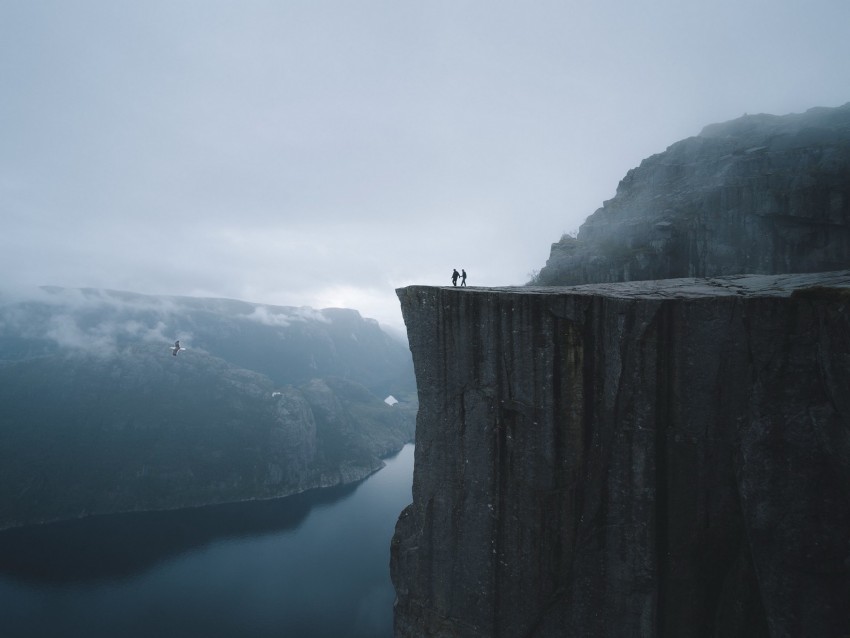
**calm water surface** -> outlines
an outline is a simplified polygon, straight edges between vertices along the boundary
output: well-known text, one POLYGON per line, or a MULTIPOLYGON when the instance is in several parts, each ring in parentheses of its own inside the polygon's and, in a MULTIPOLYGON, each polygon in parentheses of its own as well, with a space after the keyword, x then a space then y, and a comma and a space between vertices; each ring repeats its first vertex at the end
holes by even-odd
POLYGON ((379 638, 392 636, 392 606, 395 595, 389 577, 389 544, 399 512, 411 501, 413 446, 408 445, 379 472, 357 485, 323 490, 273 501, 238 504, 172 512, 108 516, 0 533, 0 634, 4 637, 201 637, 379 638))

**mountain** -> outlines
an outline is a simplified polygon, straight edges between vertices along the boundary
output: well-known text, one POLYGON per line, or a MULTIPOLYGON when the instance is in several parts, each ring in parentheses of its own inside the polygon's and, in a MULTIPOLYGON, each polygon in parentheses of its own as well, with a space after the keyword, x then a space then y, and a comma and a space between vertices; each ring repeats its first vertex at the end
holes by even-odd
POLYGON ((850 267, 850 103, 838 108, 813 108, 799 115, 748 115, 728 122, 706 126, 699 135, 678 142, 629 171, 617 188, 616 196, 591 215, 580 228, 577 237, 566 235, 552 245, 548 262, 531 283, 543 285, 573 285, 586 283, 719 276, 741 273, 761 274, 830 271, 850 267))
POLYGON ((279 496, 360 479, 381 467, 381 459, 412 439, 416 406, 415 386, 409 349, 353 310, 276 307, 231 300, 149 296, 107 290, 43 288, 23 296, 0 298, 0 528, 109 512, 166 509, 279 496), (185 349, 174 357, 171 347, 178 338, 185 349), (392 407, 383 401, 391 394, 400 402, 392 407))

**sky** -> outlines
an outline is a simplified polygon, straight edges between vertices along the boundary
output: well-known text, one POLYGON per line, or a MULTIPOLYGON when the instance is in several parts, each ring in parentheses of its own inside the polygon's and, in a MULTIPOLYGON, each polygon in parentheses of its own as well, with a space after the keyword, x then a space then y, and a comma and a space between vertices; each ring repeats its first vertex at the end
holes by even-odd
POLYGON ((467 270, 469 286, 522 285, 547 262, 550 246, 614 196, 618 182, 644 159, 712 124, 755 113, 787 114, 850 102, 850 0, 601 0, 597 2, 562 0, 0 0, 0 287, 52 286, 105 288, 150 294, 232 298, 269 305, 353 308, 391 328, 404 328, 395 289, 409 285, 449 285, 452 268, 467 270))

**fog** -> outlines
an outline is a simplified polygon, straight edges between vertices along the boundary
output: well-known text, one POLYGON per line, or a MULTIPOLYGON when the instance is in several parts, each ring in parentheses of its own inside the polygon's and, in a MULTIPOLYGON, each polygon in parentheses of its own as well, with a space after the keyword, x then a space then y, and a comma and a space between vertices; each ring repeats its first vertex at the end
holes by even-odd
POLYGON ((330 324, 332 320, 321 311, 308 307, 283 307, 258 304, 235 304, 227 308, 229 302, 199 301, 183 298, 158 297, 94 289, 45 288, 18 286, 0 293, 0 338, 39 340, 44 341, 62 350, 105 357, 131 352, 137 347, 159 344, 165 354, 177 338, 185 348, 193 337, 191 325, 186 325, 188 314, 201 308, 234 321, 255 323, 279 329, 306 322, 330 324))
MULTIPOLYGON (((849 102, 850 4, 846 0, 613 3, 441 1, 422 3, 379 1, 275 2, 256 0, 238 3, 209 0, 68 3, 50 0, 0 4, 0 266, 4 284, 107 288, 153 294, 223 297, 273 305, 352 308, 395 328, 402 324, 394 288, 412 284, 447 285, 453 268, 467 269, 469 286, 522 284, 547 261, 549 246, 614 195, 618 181, 644 158, 714 123, 757 112, 783 114, 849 102)), ((55 334, 74 340, 73 328, 59 322, 55 334)))

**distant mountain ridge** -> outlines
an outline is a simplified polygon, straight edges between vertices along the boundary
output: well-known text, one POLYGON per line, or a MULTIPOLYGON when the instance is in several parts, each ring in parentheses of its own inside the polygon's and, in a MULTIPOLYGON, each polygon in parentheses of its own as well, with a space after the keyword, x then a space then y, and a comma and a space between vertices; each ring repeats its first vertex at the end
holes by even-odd
POLYGON ((0 296, 0 528, 116 511, 164 509, 278 496, 357 480, 382 467, 381 458, 412 440, 416 407, 415 386, 409 349, 354 310, 279 307, 231 300, 152 296, 106 290, 45 288, 22 297, 0 296), (170 347, 178 337, 186 350, 173 357, 170 347), (391 394, 401 402, 391 407, 382 400, 391 394))
POLYGON ((374 391, 397 388, 402 393, 416 391, 412 373, 405 375, 398 372, 411 367, 408 350, 380 328, 375 320, 363 318, 357 310, 341 308, 315 309, 307 307, 274 306, 227 299, 145 295, 121 291, 43 287, 35 294, 21 300, 0 296, 0 359, 28 358, 41 354, 54 354, 61 351, 104 355, 155 343, 167 348, 177 339, 192 352, 200 350, 244 368, 263 373, 276 383, 301 383, 315 376, 337 376, 356 379, 374 391))
POLYGON ((816 107, 803 113, 786 115, 747 115, 731 121, 706 126, 699 135, 678 142, 629 171, 618 186, 616 196, 591 215, 580 228, 577 237, 566 235, 552 245, 548 262, 531 283, 546 285, 563 285, 677 278, 722 276, 745 273, 770 274, 833 271, 850 267, 850 103, 834 108, 816 107))

